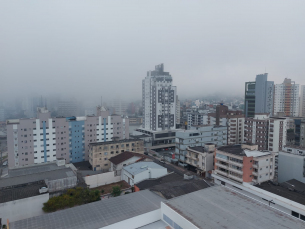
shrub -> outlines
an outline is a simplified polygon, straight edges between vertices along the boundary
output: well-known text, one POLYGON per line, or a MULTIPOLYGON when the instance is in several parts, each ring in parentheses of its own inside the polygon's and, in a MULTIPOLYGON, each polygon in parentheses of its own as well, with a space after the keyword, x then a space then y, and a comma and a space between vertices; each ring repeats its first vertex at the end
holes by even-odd
POLYGON ((113 197, 120 196, 121 192, 121 190, 120 186, 114 186, 113 185, 111 194, 113 197))
POLYGON ((75 206, 76 205, 80 205, 100 200, 100 191, 98 190, 94 190, 84 189, 80 187, 75 188, 77 189, 70 189, 64 194, 60 196, 56 196, 51 198, 45 203, 43 204, 43 208, 42 208, 44 212, 53 212, 62 209, 75 206))

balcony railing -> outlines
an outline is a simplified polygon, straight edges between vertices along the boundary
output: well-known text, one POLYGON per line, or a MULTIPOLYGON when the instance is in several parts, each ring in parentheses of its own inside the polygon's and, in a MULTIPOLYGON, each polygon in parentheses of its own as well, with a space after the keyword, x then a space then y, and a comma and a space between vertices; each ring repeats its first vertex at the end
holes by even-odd
POLYGON ((223 171, 217 170, 215 170, 216 174, 220 174, 227 177, 228 175, 228 173, 223 171))
POLYGON ((242 170, 238 170, 231 167, 229 167, 230 172, 231 171, 242 175, 243 173, 243 171, 242 170))
POLYGON ((230 160, 222 158, 216 156, 215 158, 220 161, 228 162, 230 160))
POLYGON ((230 160, 229 163, 233 165, 235 165, 239 167, 243 167, 243 165, 244 164, 240 163, 230 160))
POLYGON ((243 179, 230 174, 229 175, 228 177, 232 179, 236 180, 240 182, 243 182, 243 179))
POLYGON ((216 166, 226 169, 228 169, 228 165, 225 165, 220 163, 216 163, 216 166))

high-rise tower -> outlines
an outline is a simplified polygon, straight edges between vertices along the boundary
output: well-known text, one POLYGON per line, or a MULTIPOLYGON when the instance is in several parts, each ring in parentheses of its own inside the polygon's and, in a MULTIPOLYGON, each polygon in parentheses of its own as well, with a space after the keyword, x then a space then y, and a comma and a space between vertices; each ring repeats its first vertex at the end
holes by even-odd
POLYGON ((143 128, 149 130, 158 131, 175 129, 176 119, 176 87, 172 85, 172 78, 169 72, 164 72, 164 66, 165 65, 161 64, 156 66, 154 71, 148 71, 147 76, 143 79, 142 84, 142 97, 143 113, 144 117, 143 122, 143 128))

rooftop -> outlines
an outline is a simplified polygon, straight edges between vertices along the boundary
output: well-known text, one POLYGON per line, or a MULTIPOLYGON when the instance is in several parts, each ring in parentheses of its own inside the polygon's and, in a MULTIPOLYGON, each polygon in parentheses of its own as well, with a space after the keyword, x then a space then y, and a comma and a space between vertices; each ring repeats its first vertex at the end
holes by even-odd
POLYGON ((263 152, 256 150, 252 150, 244 149, 243 150, 242 145, 225 145, 227 146, 222 146, 217 149, 217 150, 232 154, 239 156, 256 157, 264 156, 266 155, 270 155, 270 152, 263 152))
POLYGON ((114 141, 100 142, 90 143, 91 146, 108 145, 109 144, 116 144, 128 142, 140 141, 142 140, 130 139, 121 139, 123 140, 114 141))
POLYGON ((10 170, 9 172, 9 176, 5 178, 0 179, 0 189, 6 187, 24 184, 38 181, 43 180, 55 180, 69 177, 76 176, 75 175, 71 169, 64 166, 58 166, 58 169, 52 169, 54 165, 51 165, 51 169, 47 170, 48 167, 49 169, 49 164, 46 169, 42 166, 35 166, 26 168, 22 168, 14 170, 10 170))
POLYGON ((205 152, 206 152, 208 151, 204 148, 206 147, 199 146, 195 146, 193 147, 187 147, 191 150, 192 150, 204 153, 205 152))
POLYGON ((305 184, 294 179, 288 181, 278 184, 277 184, 270 182, 265 182, 260 184, 255 185, 255 186, 264 190, 280 196, 288 199, 301 204, 305 205, 305 184))
POLYGON ((110 158, 109 161, 116 165, 121 163, 133 157, 138 157, 139 159, 144 158, 146 158, 146 156, 141 154, 125 151, 120 154, 110 158))
POLYGON ((166 199, 170 199, 176 197, 196 191, 209 187, 209 186, 205 181, 201 180, 185 180, 182 176, 175 173, 172 173, 157 179, 153 179, 145 180, 135 185, 141 190, 148 189, 154 192, 162 197, 166 199))
POLYGON ((0 203, 4 203, 10 201, 19 200, 17 199, 22 199, 34 196, 39 195, 39 189, 42 187, 46 187, 46 183, 42 180, 43 181, 39 181, 28 184, 22 185, 18 185, 14 187, 7 188, 0 191, 0 203))
POLYGON ((101 228, 125 220, 132 218, 145 213, 160 209, 161 202, 163 199, 155 194, 147 190, 137 192, 117 197, 91 203, 80 206, 58 211, 53 213, 50 213, 10 223, 10 229, 42 229, 40 228, 51 229, 55 228, 59 229, 68 228, 78 229, 89 228, 101 228))
POLYGON ((148 168, 161 169, 167 169, 153 162, 139 162, 137 163, 131 164, 127 166, 123 167, 123 170, 125 170, 130 173, 130 174, 135 175, 147 170, 148 168))
POLYGON ((167 205, 199 228, 205 229, 218 228, 234 229, 261 228, 287 229, 288 228, 300 229, 305 227, 305 222, 295 218, 287 214, 272 208, 267 205, 243 195, 226 187, 220 186, 214 186, 172 199, 166 202, 167 205))

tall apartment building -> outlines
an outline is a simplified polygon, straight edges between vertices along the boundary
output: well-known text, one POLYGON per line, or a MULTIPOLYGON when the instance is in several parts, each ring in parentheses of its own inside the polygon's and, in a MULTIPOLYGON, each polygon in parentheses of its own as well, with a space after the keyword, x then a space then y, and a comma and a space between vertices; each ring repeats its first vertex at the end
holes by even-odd
POLYGON ((273 110, 273 102, 274 82, 272 81, 267 81, 268 74, 266 73, 264 74, 260 74, 256 76, 256 81, 254 82, 246 82, 245 85, 245 104, 244 109, 245 109, 244 113, 246 117, 254 117, 256 113, 265 113, 272 114, 273 110))
POLYGON ((161 64, 156 66, 154 71, 148 71, 146 76, 142 83, 142 102, 144 119, 143 122, 143 128, 149 130, 158 131, 175 129, 176 121, 176 87, 172 85, 172 77, 168 72, 164 72, 164 68, 163 64, 161 64))
POLYGON ((77 101, 59 101, 58 105, 58 109, 57 112, 58 116, 65 117, 73 116, 78 114, 78 108, 76 102, 77 101))
POLYGON ((300 101, 300 107, 299 116, 301 117, 305 117, 305 85, 303 85, 301 86, 300 101))
POLYGON ((287 131, 286 127, 287 127, 285 118, 271 117, 269 120, 269 124, 268 135, 269 133, 268 140, 268 150, 272 152, 278 152, 282 150, 283 146, 287 145, 286 144, 286 139, 287 131))
POLYGON ((112 104, 111 104, 114 109, 114 113, 120 115, 124 115, 126 112, 127 108, 127 104, 126 102, 121 100, 122 99, 116 99, 112 101, 112 104))
POLYGON ((227 106, 226 106, 222 104, 216 106, 216 112, 214 113, 209 113, 208 116, 208 124, 211 125, 218 125, 227 126, 228 130, 228 144, 239 144, 243 143, 244 137, 244 124, 245 118, 241 111, 237 110, 229 110, 227 106))
POLYGON ((181 114, 180 107, 180 102, 178 98, 178 95, 176 95, 176 124, 180 125, 180 112, 181 114))
POLYGON ((110 116, 107 111, 101 112, 99 116, 75 117, 69 117, 51 118, 50 112, 43 108, 38 108, 37 119, 25 119, 7 120, 7 134, 8 156, 8 164, 10 168, 47 162, 54 161, 58 158, 64 158, 67 163, 71 163, 89 160, 89 144, 95 142, 102 142, 111 141, 115 138, 122 139, 129 138, 129 133, 128 128, 129 124, 128 120, 117 115, 110 116))
POLYGON ((258 150, 263 151, 267 150, 273 152, 279 152, 286 143, 287 128, 286 119, 284 118, 273 117, 269 117, 269 114, 256 114, 254 118, 245 118, 244 142, 252 144, 258 145, 258 150))
POLYGON ((215 154, 214 165, 214 174, 216 174, 224 177, 241 183, 244 182, 251 182, 252 184, 261 183, 269 180, 273 180, 274 176, 275 168, 274 164, 275 160, 275 154, 268 152, 262 152, 258 151, 257 145, 249 145, 244 144, 240 145, 233 145, 220 147, 216 150, 215 154))
POLYGON ((98 170, 109 171, 111 164, 109 161, 110 158, 120 154, 126 151, 136 153, 144 154, 144 143, 142 140, 126 139, 125 139, 117 141, 101 142, 90 143, 89 146, 89 162, 91 165, 93 170, 96 171, 98 170))
POLYGON ((4 107, 1 107, 0 105, 0 122, 5 121, 5 111, 4 107))
MULTIPOLYGON (((196 112, 190 112, 188 113, 187 114, 187 129, 191 129, 191 126, 195 126, 206 125, 208 124, 208 118, 207 114, 196 112)), ((222 124, 225 125, 225 123, 222 124)))
POLYGON ((185 155, 187 154, 187 147, 204 146, 208 143, 211 143, 217 146, 220 146, 227 145, 227 127, 225 126, 197 126, 199 127, 192 126, 190 130, 177 131, 176 133, 175 146, 175 156, 179 157, 179 162, 185 165, 185 161, 186 161, 185 155))
POLYGON ((244 142, 258 145, 258 150, 262 151, 268 149, 268 139, 269 119, 269 114, 256 114, 254 118, 246 118, 245 120, 244 133, 244 142))
POLYGON ((289 79, 285 78, 284 82, 281 84, 276 84, 274 87, 274 113, 275 115, 281 112, 284 112, 285 116, 291 116, 295 117, 299 116, 299 85, 289 79))

